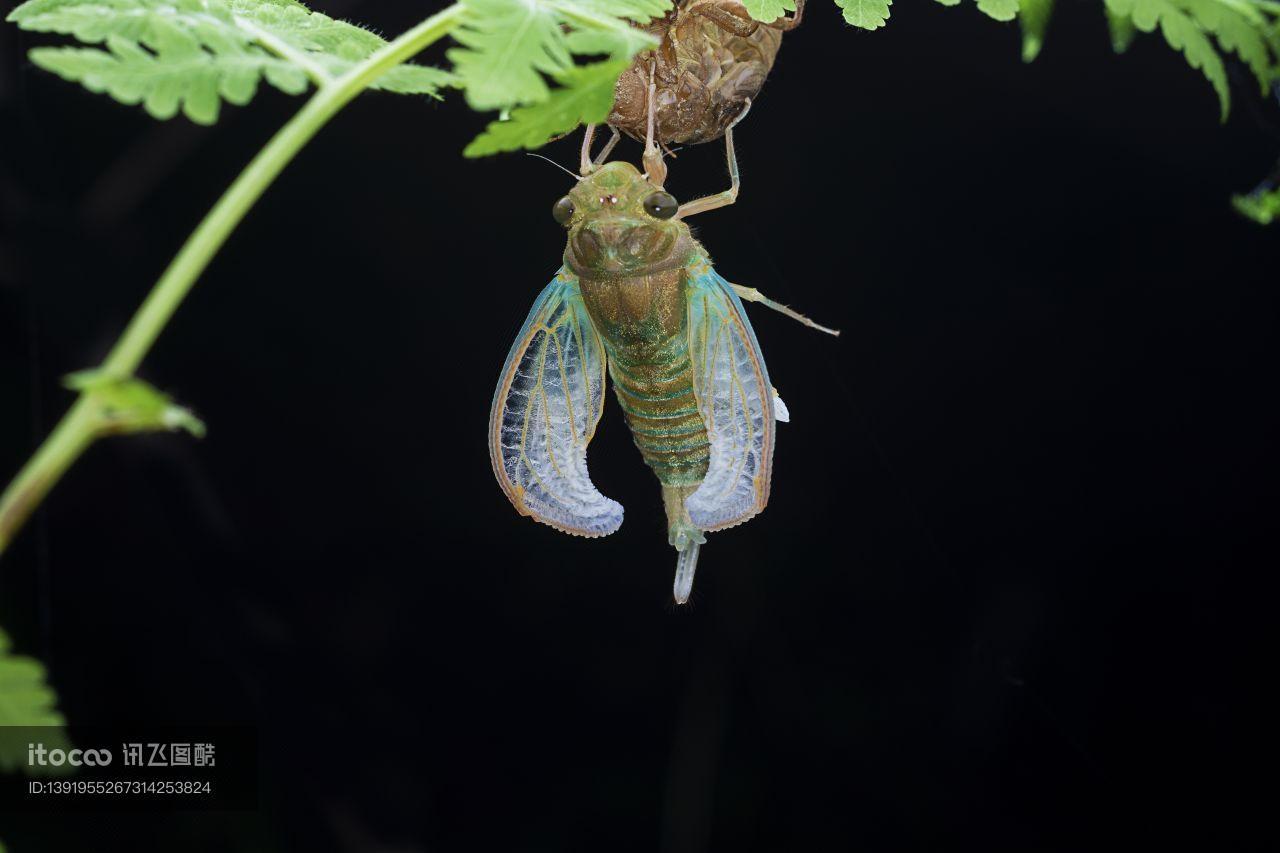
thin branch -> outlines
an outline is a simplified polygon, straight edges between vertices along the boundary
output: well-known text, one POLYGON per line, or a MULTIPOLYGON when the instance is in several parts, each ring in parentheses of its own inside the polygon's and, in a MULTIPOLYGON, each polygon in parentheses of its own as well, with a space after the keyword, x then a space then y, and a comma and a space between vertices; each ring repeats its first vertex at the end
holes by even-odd
MULTIPOLYGON (((410 29, 343 74, 320 86, 310 100, 262 149, 208 213, 158 281, 99 370, 102 374, 119 379, 131 378, 202 273, 252 207, 296 155, 332 117, 382 75, 451 32, 462 21, 463 7, 456 3, 410 29)), ((71 465, 112 422, 93 391, 84 392, 0 498, 0 556, 27 519, 71 465)))

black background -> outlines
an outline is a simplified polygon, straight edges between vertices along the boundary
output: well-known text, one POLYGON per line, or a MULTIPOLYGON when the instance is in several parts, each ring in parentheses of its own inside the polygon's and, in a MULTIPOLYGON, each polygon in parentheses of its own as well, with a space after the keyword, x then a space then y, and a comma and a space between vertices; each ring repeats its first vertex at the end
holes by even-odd
MULTIPOLYGON (((611 402, 591 455, 595 483, 629 509, 624 529, 604 541, 573 539, 516 516, 491 478, 486 447, 487 412, 499 367, 530 303, 558 266, 564 236, 548 213, 568 177, 523 155, 464 162, 458 152, 485 122, 460 104, 370 93, 348 108, 296 160, 229 241, 146 363, 145 377, 195 407, 211 426, 205 442, 174 435, 110 441, 90 451, 0 566, 0 624, 49 665, 67 715, 78 722, 251 723, 259 729, 263 808, 256 814, 2 819, 11 850, 362 851, 868 851, 1150 849, 1173 842, 1259 847, 1276 788, 1258 736, 1275 661, 1262 641, 1274 619, 1277 251, 1280 235, 1235 217, 1226 201, 1272 168, 1280 117, 1246 84, 1225 127, 1208 84, 1155 36, 1114 57, 1098 3, 1063 3, 1039 61, 1022 65, 1016 29, 964 9, 900 1, 886 30, 852 31, 830 3, 816 1, 739 135, 742 201, 695 222, 720 271, 845 331, 837 341, 753 307, 755 327, 793 422, 780 428, 770 509, 750 524, 710 538, 690 607, 669 604, 675 555, 666 543, 659 492, 611 402)), ((267 91, 211 129, 155 121, 30 67, 21 56, 41 39, 1 29, 0 469, 13 472, 69 403, 58 377, 97 362, 200 215, 300 102, 267 91)), ((726 186, 721 148, 681 150, 667 187, 684 200, 726 186)), ((396 34, 431 10, 414 3, 329 1, 316 6, 396 34)), ((573 166, 576 138, 543 152, 573 166)))

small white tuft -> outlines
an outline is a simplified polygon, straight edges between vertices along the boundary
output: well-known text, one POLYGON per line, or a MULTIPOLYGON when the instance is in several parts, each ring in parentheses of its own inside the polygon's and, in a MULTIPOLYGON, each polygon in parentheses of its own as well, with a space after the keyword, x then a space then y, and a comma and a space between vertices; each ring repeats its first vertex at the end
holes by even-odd
POLYGON ((788 408, 775 389, 773 392, 773 397, 775 413, 775 417, 778 422, 790 423, 790 414, 788 408))

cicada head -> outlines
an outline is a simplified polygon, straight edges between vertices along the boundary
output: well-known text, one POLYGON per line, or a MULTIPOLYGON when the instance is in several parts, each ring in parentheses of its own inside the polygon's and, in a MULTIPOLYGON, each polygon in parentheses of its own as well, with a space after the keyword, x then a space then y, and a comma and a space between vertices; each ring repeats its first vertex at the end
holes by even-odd
POLYGON ((679 205, 672 196, 654 185, 630 163, 615 161, 606 164, 581 179, 575 188, 554 206, 553 215, 569 232, 564 261, 579 276, 613 278, 647 274, 682 266, 696 245, 686 224, 676 217, 679 205))

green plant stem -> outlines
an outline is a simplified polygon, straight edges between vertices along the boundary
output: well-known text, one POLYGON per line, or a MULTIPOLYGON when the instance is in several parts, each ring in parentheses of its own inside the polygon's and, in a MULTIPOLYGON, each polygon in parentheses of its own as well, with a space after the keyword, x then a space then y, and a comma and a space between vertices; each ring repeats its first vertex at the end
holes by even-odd
MULTIPOLYGON (((122 379, 131 378, 197 280, 247 213, 295 156, 333 116, 384 73, 450 33, 461 20, 463 9, 456 3, 410 29, 340 77, 319 86, 309 101, 259 152, 201 222, 154 287, 100 368, 104 373, 122 379)), ((104 423, 89 392, 79 398, 0 498, 0 556, 4 553, 22 525, 66 471, 96 438, 104 423)))

